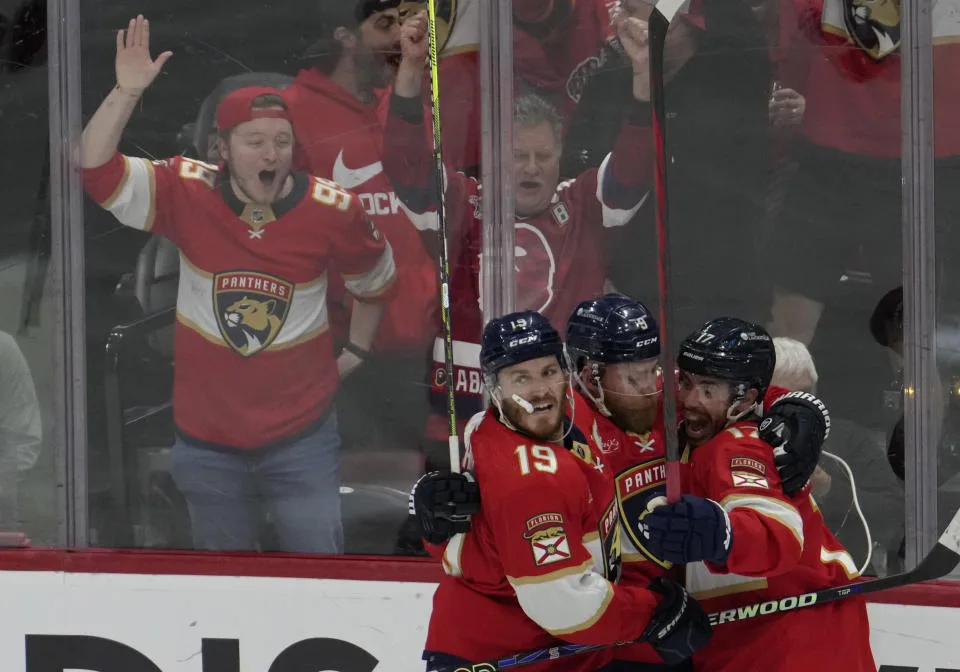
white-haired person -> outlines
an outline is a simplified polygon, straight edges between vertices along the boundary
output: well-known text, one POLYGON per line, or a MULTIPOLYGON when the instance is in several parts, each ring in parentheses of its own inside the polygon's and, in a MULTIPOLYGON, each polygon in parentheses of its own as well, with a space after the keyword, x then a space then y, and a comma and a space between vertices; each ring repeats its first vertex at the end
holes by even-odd
MULTIPOLYGON (((824 449, 819 465, 811 478, 811 493, 828 527, 859 564, 863 564, 869 550, 866 534, 855 508, 853 493, 855 488, 864 517, 869 525, 873 543, 872 560, 865 574, 884 573, 888 557, 893 559, 903 533, 903 487, 891 470, 886 460, 886 438, 882 433, 869 430, 843 419, 834 418, 824 449), (840 457, 848 464, 855 480, 854 484, 841 464, 832 455, 840 457)), ((771 384, 794 390, 815 393, 819 376, 811 354, 802 342, 786 337, 775 337, 776 365, 771 384)))

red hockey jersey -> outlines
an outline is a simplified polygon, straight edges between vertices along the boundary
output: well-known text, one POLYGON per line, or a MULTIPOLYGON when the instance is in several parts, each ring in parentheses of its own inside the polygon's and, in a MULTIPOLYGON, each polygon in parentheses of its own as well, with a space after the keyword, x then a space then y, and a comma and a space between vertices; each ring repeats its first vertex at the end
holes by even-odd
MULTIPOLYGON (((901 71, 899 2, 880 3, 876 11, 889 25, 878 22, 865 24, 865 29, 875 37, 875 45, 863 42, 849 31, 848 13, 857 9, 849 0, 795 0, 800 25, 791 28, 801 38, 794 41, 781 70, 799 92, 807 98, 801 133, 810 141, 821 146, 863 156, 893 158, 901 156, 901 71)), ((937 157, 960 156, 960 127, 954 122, 960 106, 960 79, 951 75, 960 64, 960 22, 945 2, 933 11, 935 85, 934 90, 935 153, 937 157)))
MULTIPOLYGON (((558 184, 551 206, 537 217, 516 220, 515 229, 516 310, 538 310, 561 332, 577 303, 603 293, 609 256, 608 233, 628 223, 645 200, 652 167, 650 128, 625 124, 612 152, 597 169, 587 170, 576 179, 558 184)), ((454 338, 463 345, 458 350, 472 359, 458 361, 458 394, 479 406, 481 395, 478 361, 471 356, 479 353, 478 342, 482 327, 479 295, 480 253, 482 247, 481 184, 462 174, 448 169, 445 174, 446 221, 450 258, 459 264, 453 269, 451 304, 458 313, 453 321, 454 338)), ((431 177, 434 165, 429 144, 424 141, 423 112, 419 102, 394 96, 387 120, 384 153, 384 169, 418 229, 425 231, 437 231, 436 196, 431 177)), ((439 341, 435 348, 435 384, 443 370, 443 346, 439 341)), ((445 408, 445 401, 437 402, 437 408, 445 408)))
MULTIPOLYGON (((383 130, 378 108, 379 100, 367 105, 313 68, 300 71, 290 86, 283 92, 294 126, 299 151, 305 159, 305 168, 310 173, 333 181, 345 189, 356 193, 365 210, 392 245, 397 272, 396 293, 386 305, 373 349, 381 353, 421 351, 425 354, 439 327, 439 310, 437 268, 425 250, 422 238, 403 211, 392 186, 383 171, 383 130)), ((339 287, 332 287, 335 296, 342 294, 339 287)))
MULTIPOLYGON (((639 638, 656 606, 658 598, 643 587, 615 585, 620 573, 620 529, 612 476, 591 440, 574 427, 563 445, 537 444, 502 424, 490 408, 471 419, 466 432, 465 466, 474 470, 485 500, 468 533, 455 535, 441 551, 445 575, 436 591, 426 645, 427 651, 444 653, 475 661, 554 645, 562 641, 577 643, 611 643, 639 638)), ((613 658, 611 649, 534 666, 530 670, 593 671, 613 658)))
POLYGON ((117 154, 102 167, 83 170, 84 185, 90 196, 123 224, 169 238, 179 249, 181 261, 174 346, 175 367, 174 412, 177 429, 193 441, 243 449, 259 448, 305 431, 326 413, 339 382, 329 330, 326 295, 331 264, 335 263, 348 291, 361 300, 386 300, 396 272, 390 246, 366 216, 356 196, 327 181, 294 172, 292 193, 269 206, 242 203, 234 195, 228 180, 219 179, 218 167, 181 157, 156 162, 117 154))
POLYGON ((851 672, 874 672, 876 668, 869 644, 869 629, 865 601, 857 598, 744 620, 732 620, 745 605, 789 596, 850 582, 859 575, 853 559, 827 529, 811 497, 802 494, 792 501, 783 494, 770 446, 759 439, 756 423, 739 421, 703 445, 683 452, 684 492, 714 500, 727 511, 733 532, 732 550, 724 566, 703 562, 686 565, 687 587, 708 612, 721 612, 710 645, 694 655, 694 667, 715 672, 742 672, 746 670, 776 670, 784 672, 804 672, 812 669, 851 672))
MULTIPOLYGON (((662 445, 654 446, 649 435, 641 436, 621 429, 605 416, 584 395, 577 393, 575 397, 574 411, 572 417, 574 424, 582 430, 589 440, 591 447, 615 479, 617 505, 620 513, 622 561, 621 585, 646 588, 654 577, 666 575, 675 580, 683 581, 679 571, 662 562, 644 548, 641 540, 627 528, 626 523, 632 513, 622 505, 638 492, 648 493, 652 496, 663 493, 665 486, 665 460, 662 445)), ((617 648, 613 655, 618 659, 637 662, 662 663, 661 659, 651 645, 645 643, 617 648)))

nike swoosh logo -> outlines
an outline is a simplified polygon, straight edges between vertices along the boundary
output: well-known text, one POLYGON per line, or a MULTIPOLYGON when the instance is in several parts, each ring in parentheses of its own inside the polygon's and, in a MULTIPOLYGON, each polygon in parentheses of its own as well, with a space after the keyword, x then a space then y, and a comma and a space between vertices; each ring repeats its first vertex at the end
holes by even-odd
POLYGON ((383 168, 381 162, 376 162, 360 168, 353 169, 346 166, 343 160, 343 150, 341 150, 337 157, 333 168, 332 175, 333 182, 346 189, 351 190, 368 181, 382 172, 383 168))

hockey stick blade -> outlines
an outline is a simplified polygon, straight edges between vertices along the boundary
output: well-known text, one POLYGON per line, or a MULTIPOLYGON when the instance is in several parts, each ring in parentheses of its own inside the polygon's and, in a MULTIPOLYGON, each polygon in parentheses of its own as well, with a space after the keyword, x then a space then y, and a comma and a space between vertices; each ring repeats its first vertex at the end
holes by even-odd
MULTIPOLYGON (((803 594, 741 606, 737 609, 709 614, 711 625, 715 627, 724 624, 826 603, 858 595, 864 595, 896 587, 904 586, 944 577, 960 564, 960 511, 958 511, 932 550, 916 568, 908 572, 884 578, 852 583, 803 594)), ((461 665, 442 668, 435 672, 497 672, 524 666, 638 642, 624 642, 614 644, 592 645, 564 644, 478 663, 465 663, 461 665)))
POLYGON ((941 578, 951 573, 960 563, 960 511, 958 511, 933 548, 916 568, 908 572, 886 577, 852 583, 779 599, 744 605, 737 608, 709 614, 711 625, 716 626, 731 622, 745 620, 761 616, 786 612, 856 596, 860 596, 892 588, 905 586, 941 578))

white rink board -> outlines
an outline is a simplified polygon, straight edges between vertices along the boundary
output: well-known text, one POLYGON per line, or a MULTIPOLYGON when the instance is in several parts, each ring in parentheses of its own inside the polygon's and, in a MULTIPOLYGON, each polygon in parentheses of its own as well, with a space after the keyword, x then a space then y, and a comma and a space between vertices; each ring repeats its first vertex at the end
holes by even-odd
POLYGON ((960 609, 923 606, 884 604, 868 604, 871 628, 871 644, 877 664, 912 669, 922 672, 935 672, 939 670, 960 670, 960 609))
MULTIPOLYGON (((0 573, 0 648, 3 672, 62 672, 61 668, 40 667, 36 659, 27 667, 26 650, 27 635, 86 636, 112 640, 106 646, 132 649, 133 655, 153 662, 87 668, 73 662, 64 669, 107 672, 286 672, 286 666, 274 662, 286 648, 317 637, 343 641, 348 648, 358 647, 351 662, 337 663, 331 658, 315 669, 343 672, 423 672, 422 652, 435 584, 423 583, 252 577, 64 573, 4 571, 0 573), (202 652, 203 640, 230 640, 239 650, 238 664, 209 659, 205 669, 202 652)), ((895 666, 896 672, 960 670, 960 609, 879 604, 870 604, 872 642, 879 666, 895 666)), ((45 640, 46 648, 67 651, 77 640, 45 640)))
MULTIPOLYGON (((380 661, 376 672, 423 672, 421 657, 435 584, 254 577, 60 573, 48 572, 0 572, 0 648, 1 672, 38 672, 25 667, 25 636, 29 634, 87 635, 107 638, 126 645, 147 657, 163 672, 205 672, 200 653, 203 638, 239 639, 240 672, 267 672, 280 652, 299 641, 318 637, 339 639, 361 647, 380 661)), ((142 672, 124 668, 101 672, 142 672)))

